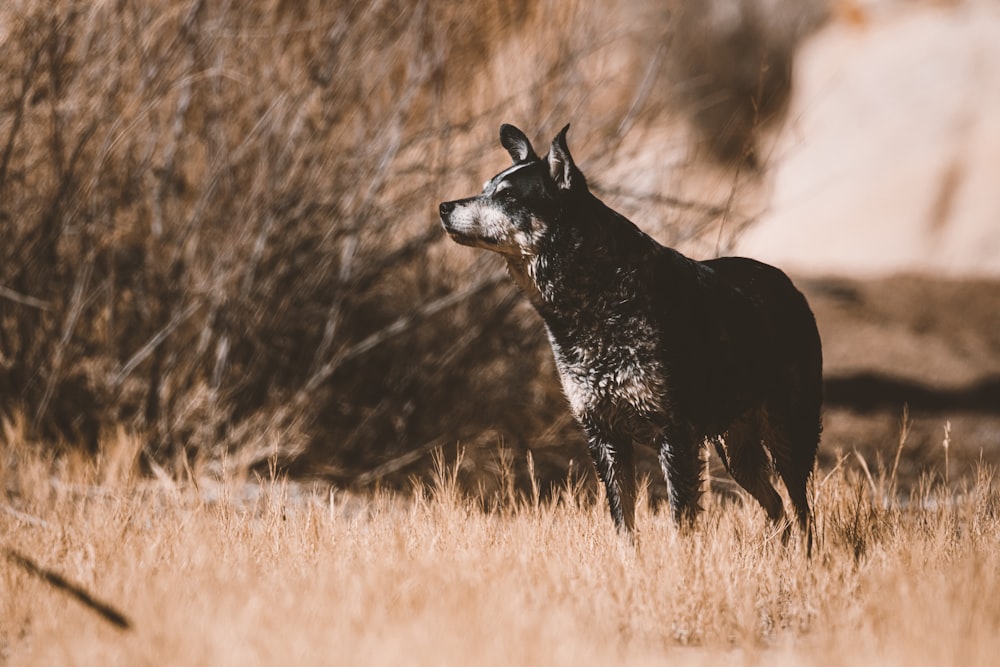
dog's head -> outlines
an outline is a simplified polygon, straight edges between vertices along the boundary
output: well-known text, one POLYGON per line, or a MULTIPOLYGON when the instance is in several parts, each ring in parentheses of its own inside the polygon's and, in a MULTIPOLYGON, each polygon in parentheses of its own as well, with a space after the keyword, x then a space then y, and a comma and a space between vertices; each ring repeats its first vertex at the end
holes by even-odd
POLYGON ((481 195, 442 203, 439 208, 442 224, 452 239, 461 244, 487 249, 507 255, 521 255, 532 252, 560 217, 568 198, 586 189, 585 179, 575 164, 567 146, 566 137, 569 125, 565 126, 554 139, 547 155, 539 159, 524 133, 513 125, 503 124, 500 130, 500 142, 513 159, 513 165, 496 175, 485 184, 481 195))

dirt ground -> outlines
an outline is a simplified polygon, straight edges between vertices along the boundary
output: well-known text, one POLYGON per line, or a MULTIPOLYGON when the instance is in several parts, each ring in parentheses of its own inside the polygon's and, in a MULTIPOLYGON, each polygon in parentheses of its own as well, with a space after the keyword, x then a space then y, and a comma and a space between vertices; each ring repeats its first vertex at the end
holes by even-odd
POLYGON ((898 468, 901 476, 913 480, 924 470, 944 470, 946 425, 950 423, 950 474, 965 473, 980 459, 1000 464, 1000 198, 996 186, 1000 152, 1000 12, 995 4, 979 2, 915 3, 836 3, 832 20, 804 43, 798 55, 788 120, 773 149, 774 195, 762 219, 741 238, 736 252, 774 263, 794 274, 814 307, 824 343, 827 396, 821 464, 827 465, 856 449, 873 463, 879 454, 890 466, 898 444, 906 404, 910 427, 898 468))
POLYGON ((890 466, 900 439, 905 405, 909 427, 899 468, 900 477, 911 482, 929 469, 944 474, 946 425, 950 424, 949 465, 951 476, 970 474, 980 457, 995 466, 1000 462, 1000 283, 989 280, 962 280, 910 275, 878 279, 807 279, 799 281, 814 309, 824 342, 826 389, 825 431, 821 464, 830 465, 838 456, 856 449, 872 462, 879 456, 890 466))

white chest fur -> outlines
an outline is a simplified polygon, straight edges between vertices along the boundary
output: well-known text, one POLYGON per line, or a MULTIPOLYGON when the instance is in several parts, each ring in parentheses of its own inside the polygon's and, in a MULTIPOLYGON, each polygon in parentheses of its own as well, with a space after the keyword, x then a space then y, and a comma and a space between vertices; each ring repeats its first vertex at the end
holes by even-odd
POLYGON ((579 418, 588 413, 629 408, 636 414, 647 414, 657 411, 662 405, 664 398, 664 380, 662 371, 643 350, 620 345, 600 353, 585 347, 561 348, 550 332, 549 336, 564 391, 574 415, 579 418))

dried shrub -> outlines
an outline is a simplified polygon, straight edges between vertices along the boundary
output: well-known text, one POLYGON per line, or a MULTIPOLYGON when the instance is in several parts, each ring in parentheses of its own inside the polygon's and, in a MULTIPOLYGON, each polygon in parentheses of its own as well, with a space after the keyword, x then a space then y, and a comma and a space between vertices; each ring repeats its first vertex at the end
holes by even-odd
MULTIPOLYGON (((250 467, 271 461, 345 482, 403 484, 437 446, 469 448, 468 460, 489 470, 498 440, 515 449, 535 448, 539 477, 563 479, 568 458, 587 456, 565 409, 539 323, 490 259, 456 250, 439 233, 435 203, 462 192, 499 166, 494 134, 501 120, 548 127, 579 118, 600 165, 614 165, 621 140, 635 123, 665 122, 674 117, 648 89, 661 59, 648 63, 668 24, 667 13, 650 8, 654 20, 637 33, 632 15, 609 6, 554 2, 477 6, 422 2, 240 3, 239 7, 196 0, 103 3, 27 0, 0 9, 0 225, 0 403, 8 418, 24 413, 33 434, 50 442, 99 448, 103 432, 123 425, 144 438, 146 461, 209 466, 229 458, 250 467)), ((650 210, 667 221, 661 239, 696 238, 708 228, 696 226, 734 212, 729 204, 684 205, 678 197, 612 190, 629 214, 650 210)))

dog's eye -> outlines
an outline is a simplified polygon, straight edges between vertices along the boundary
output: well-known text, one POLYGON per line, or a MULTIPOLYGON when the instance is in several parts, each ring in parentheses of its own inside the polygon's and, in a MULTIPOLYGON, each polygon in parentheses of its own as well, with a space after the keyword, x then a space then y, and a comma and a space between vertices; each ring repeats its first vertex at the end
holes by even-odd
POLYGON ((507 181, 503 181, 498 184, 494 190, 493 195, 496 196, 500 195, 511 188, 511 184, 507 181))

